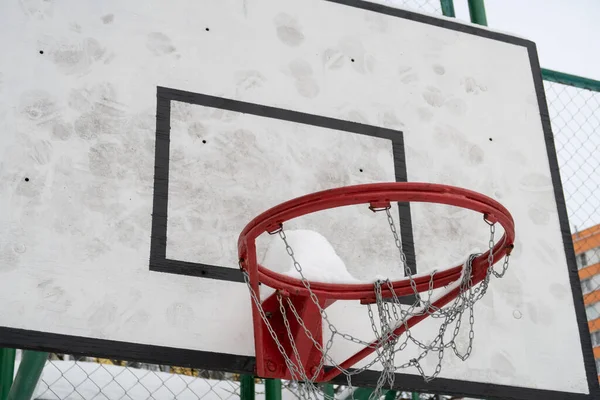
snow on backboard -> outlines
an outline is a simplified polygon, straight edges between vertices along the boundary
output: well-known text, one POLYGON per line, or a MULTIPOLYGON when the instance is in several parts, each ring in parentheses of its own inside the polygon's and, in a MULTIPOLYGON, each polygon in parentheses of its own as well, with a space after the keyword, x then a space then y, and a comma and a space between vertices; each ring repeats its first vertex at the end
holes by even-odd
MULTIPOLYGON (((197 2, 181 0, 169 4, 153 1, 64 2, 28 8, 13 0, 3 6, 0 41, 12 56, 0 60, 1 187, 0 344, 83 353, 252 373, 254 351, 249 297, 237 266, 236 237, 250 218, 279 202, 317 190, 351 184, 386 181, 423 181, 461 186, 494 197, 510 210, 516 221, 517 243, 506 277, 492 282, 489 292, 476 309, 476 347, 467 363, 448 358, 438 379, 426 385, 415 370, 406 370, 396 382, 422 391, 522 398, 593 398, 596 378, 542 85, 535 45, 529 41, 464 24, 357 1, 282 0, 197 2)), ((401 222, 401 236, 413 272, 422 273, 463 260, 471 250, 486 248, 488 229, 478 215, 447 207, 402 204, 392 210, 401 222)), ((315 230, 327 238, 355 278, 399 274, 386 221, 363 206, 318 213, 293 222, 292 227, 315 230)), ((361 337, 371 333, 362 306, 338 302, 329 313, 341 327, 361 337)), ((417 329, 425 336, 436 328, 425 322, 417 329)), ((336 357, 346 355, 353 348, 336 348, 336 357)))

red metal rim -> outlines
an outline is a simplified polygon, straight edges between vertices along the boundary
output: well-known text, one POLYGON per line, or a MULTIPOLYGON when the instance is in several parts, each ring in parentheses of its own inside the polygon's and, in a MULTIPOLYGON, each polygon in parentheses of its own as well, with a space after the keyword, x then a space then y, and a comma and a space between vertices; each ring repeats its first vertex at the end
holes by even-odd
MULTIPOLYGON (((269 287, 287 291, 291 294, 308 296, 310 293, 301 280, 277 273, 258 264, 256 259, 255 240, 261 234, 274 231, 285 222, 303 215, 332 208, 361 204, 368 204, 376 206, 394 202, 416 202, 435 203, 460 207, 481 213, 489 223, 499 223, 505 231, 491 251, 493 263, 497 262, 512 250, 515 236, 514 221, 508 210, 497 201, 482 194, 463 188, 438 184, 414 182, 390 182, 348 186, 317 192, 290 200, 267 210, 253 219, 242 231, 238 240, 238 253, 241 267, 249 274, 251 280, 257 279, 269 287)), ((373 298, 373 284, 338 284, 310 282, 310 288, 318 297, 343 300, 361 300, 373 298)), ((460 278, 462 271, 462 264, 437 272, 434 277, 434 288, 442 287, 460 278)), ((472 276, 481 278, 486 272, 489 264, 489 251, 477 256, 473 263, 472 276)), ((401 296, 413 294, 409 278, 393 281, 391 286, 396 295, 401 296)), ((420 293, 429 290, 430 275, 413 278, 420 293)), ((387 297, 392 295, 390 288, 382 288, 382 294, 387 297)))

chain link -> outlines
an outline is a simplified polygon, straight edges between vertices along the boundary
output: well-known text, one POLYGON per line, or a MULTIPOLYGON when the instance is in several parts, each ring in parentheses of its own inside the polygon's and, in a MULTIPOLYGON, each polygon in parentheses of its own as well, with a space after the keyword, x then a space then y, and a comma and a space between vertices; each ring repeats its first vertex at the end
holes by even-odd
MULTIPOLYGON (((78 355, 49 353, 39 380, 30 398, 53 400, 88 399, 121 399, 125 400, 142 399, 234 400, 240 398, 240 378, 238 374, 228 372, 214 371, 170 365, 151 364, 135 361, 129 361, 118 358, 102 358, 78 355)), ((297 394, 297 389, 284 387, 287 392, 284 396, 297 394)), ((257 383, 256 387, 257 391, 264 391, 264 384, 257 383)), ((23 352, 17 349, 17 358, 22 360, 23 352)))

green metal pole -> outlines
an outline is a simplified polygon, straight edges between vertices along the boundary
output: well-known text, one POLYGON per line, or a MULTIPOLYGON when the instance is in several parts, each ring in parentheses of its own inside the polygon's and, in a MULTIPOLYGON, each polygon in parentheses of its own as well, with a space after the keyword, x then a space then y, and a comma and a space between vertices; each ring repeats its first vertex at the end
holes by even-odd
POLYGON ((476 24, 487 26, 487 21, 485 9, 484 0, 468 0, 468 4, 471 21, 476 24))
POLYGON ((249 375, 242 375, 240 379, 240 400, 255 400, 255 386, 254 377, 249 375))
POLYGON ((12 384, 14 375, 14 366, 16 350, 7 348, 0 348, 0 400, 6 400, 12 384))
POLYGON ((334 399, 335 393, 334 394, 334 389, 332 384, 325 384, 323 388, 324 393, 325 397, 325 400, 330 400, 334 399))
POLYGON ((397 392, 394 390, 388 390, 384 398, 384 400, 394 400, 396 397, 397 396, 397 392))
POLYGON ((440 0, 441 7, 443 15, 445 16, 454 18, 456 16, 455 13, 454 5, 453 0, 440 0))
POLYGON ((7 400, 31 400, 33 393, 40 378, 46 362, 48 358, 48 353, 44 352, 24 351, 22 357, 20 365, 13 384, 8 395, 7 400))
POLYGON ((368 400, 373 392, 374 392, 374 389, 370 388, 364 388, 360 387, 362 388, 358 388, 346 399, 359 400, 368 400))
POLYGON ((420 396, 419 393, 413 392, 412 393, 412 400, 420 400, 420 396))
POLYGON ((282 389, 281 380, 277 379, 265 379, 265 400, 282 400, 282 389))
POLYGON ((542 76, 544 80, 558 83, 583 89, 592 90, 590 91, 600 92, 600 81, 582 77, 561 72, 542 68, 542 76))

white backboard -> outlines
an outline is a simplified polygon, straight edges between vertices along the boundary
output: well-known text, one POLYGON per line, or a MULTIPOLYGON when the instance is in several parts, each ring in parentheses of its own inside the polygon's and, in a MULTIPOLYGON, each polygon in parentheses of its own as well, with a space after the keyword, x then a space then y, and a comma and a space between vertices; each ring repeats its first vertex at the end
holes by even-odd
MULTIPOLYGON (((535 45, 527 40, 448 20, 360 1, 272 0, 81 1, 27 3, 11 0, 0 5, 0 40, 5 56, 0 61, 0 345, 80 353, 252 373, 254 360, 250 299, 237 264, 237 235, 255 215, 285 200, 319 190, 351 184, 390 181, 417 181, 449 184, 475 190, 500 201, 514 215, 517 239, 509 270, 502 280, 493 280, 487 295, 476 307, 476 347, 466 363, 449 356, 438 379, 426 384, 415 370, 406 370, 396 382, 404 388, 433 392, 517 398, 594 398, 597 381, 535 45)), ((413 271, 419 273, 461 262, 472 249, 486 250, 489 229, 477 214, 443 206, 402 205, 393 209, 401 224, 401 236, 413 271)), ((319 231, 331 242, 353 276, 365 280, 374 274, 399 276, 386 219, 360 207, 313 214, 290 225, 319 231)), ((354 334, 367 338, 371 330, 362 305, 338 302, 331 309, 332 320, 354 334)), ((417 330, 426 335, 438 328, 426 321, 417 330)), ((336 356, 344 356, 354 348, 335 348, 336 356)))

